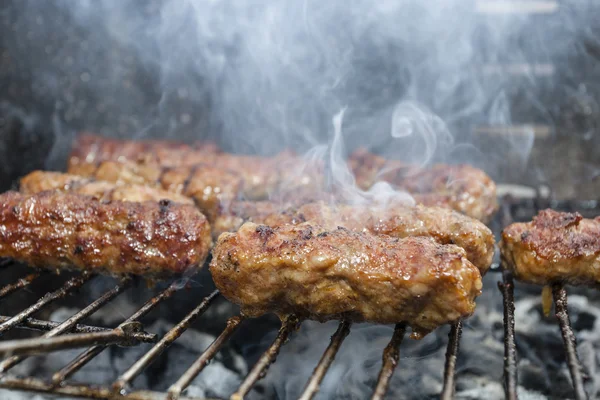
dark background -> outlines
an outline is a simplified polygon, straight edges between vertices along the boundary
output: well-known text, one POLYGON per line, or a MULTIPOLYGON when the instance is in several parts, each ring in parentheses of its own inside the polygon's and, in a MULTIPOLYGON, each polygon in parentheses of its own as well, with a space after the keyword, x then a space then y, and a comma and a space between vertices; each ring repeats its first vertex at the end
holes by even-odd
MULTIPOLYGON (((548 183, 559 197, 597 198, 600 188, 600 139, 597 132, 600 121, 600 63, 599 31, 593 22, 599 14, 594 2, 559 2, 557 11, 528 17, 527 21, 504 35, 501 48, 496 44, 497 36, 487 25, 495 16, 475 15, 470 18, 474 48, 467 70, 462 71, 449 99, 439 96, 439 85, 428 87, 427 82, 440 80, 448 70, 431 68, 424 50, 409 40, 405 43, 387 42, 382 45, 358 48, 351 63, 355 75, 343 87, 343 97, 351 111, 348 148, 360 143, 356 138, 378 137, 378 129, 389 130, 364 123, 375 110, 389 110, 392 99, 404 98, 414 85, 423 85, 417 99, 442 118, 459 141, 470 144, 457 153, 456 159, 472 161, 500 181, 530 184, 548 183), (535 125, 532 152, 524 150, 519 134, 505 128, 535 125), (486 91, 477 109, 464 115, 456 111, 474 95, 473 82, 486 91), (510 120, 495 117, 498 106, 509 109, 510 120), (361 108, 360 100, 377 98, 361 108)), ((232 131, 244 130, 243 113, 231 121, 216 109, 223 109, 219 88, 236 87, 225 80, 231 75, 222 74, 223 82, 202 75, 203 69, 183 58, 177 80, 166 87, 159 68, 161 52, 151 63, 134 43, 149 43, 162 2, 158 0, 114 2, 113 6, 133 11, 128 43, 114 38, 100 21, 113 15, 110 1, 99 2, 88 26, 67 2, 2 0, 0 15, 0 186, 5 190, 21 175, 35 168, 62 169, 76 131, 87 130, 117 137, 169 137, 186 141, 210 138, 232 151, 272 153, 278 147, 291 146, 301 149, 308 148, 307 142, 296 144, 293 127, 284 140, 278 140, 277 124, 264 124, 248 121, 248 132, 263 131, 268 146, 257 150, 252 144, 257 136, 249 133, 249 139, 241 140, 232 131)), ((314 105, 307 95, 305 103, 317 110, 292 121, 328 136, 331 113, 327 106, 314 105)), ((244 61, 234 38, 230 47, 220 49, 231 71, 242 70, 244 61)), ((174 54, 186 54, 186 49, 207 48, 224 44, 189 42, 181 46, 173 40, 174 54)), ((386 141, 372 139, 373 148, 385 150, 386 141)), ((176 37, 185 38, 192 34, 183 24, 176 37)), ((458 11, 473 14, 472 4, 458 11)), ((459 27, 455 31, 457 40, 463 36, 459 27)), ((444 45, 451 50, 454 41, 448 40, 444 45)), ((271 99, 266 95, 264 108, 268 108, 271 99)), ((261 111, 247 110, 249 115, 261 111)), ((297 90, 291 83, 289 91, 297 90)), ((128 19, 121 21, 126 28, 128 19)))

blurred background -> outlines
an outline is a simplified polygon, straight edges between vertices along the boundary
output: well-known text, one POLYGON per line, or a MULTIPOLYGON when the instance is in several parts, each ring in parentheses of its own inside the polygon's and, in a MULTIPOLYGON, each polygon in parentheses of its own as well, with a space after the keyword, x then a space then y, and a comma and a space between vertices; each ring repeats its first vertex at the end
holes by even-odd
POLYGON ((73 135, 82 129, 116 137, 167 137, 185 141, 212 139, 231 152, 270 154, 289 146, 303 152, 328 141, 332 134, 332 116, 345 108, 343 130, 346 147, 367 146, 387 156, 419 162, 469 162, 484 169, 499 182, 532 185, 548 184, 558 198, 596 199, 600 191, 600 63, 600 6, 594 1, 387 1, 325 2, 227 1, 125 0, 39 1, 3 0, 0 11, 0 185, 6 190, 18 177, 35 168, 63 169, 73 135))

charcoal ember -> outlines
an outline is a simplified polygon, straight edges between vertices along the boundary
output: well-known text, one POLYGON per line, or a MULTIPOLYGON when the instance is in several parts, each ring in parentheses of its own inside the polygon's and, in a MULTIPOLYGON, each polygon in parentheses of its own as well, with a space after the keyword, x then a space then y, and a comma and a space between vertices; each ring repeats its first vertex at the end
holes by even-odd
MULTIPOLYGON (((543 315, 541 303, 541 295, 520 298, 515 304, 515 312, 516 340, 519 353, 519 383, 528 389, 535 390, 545 394, 567 398, 572 396, 573 390, 567 364, 564 346, 559 326, 556 319, 552 313, 548 316, 543 315)), ((600 364, 596 356, 600 350, 600 309, 594 306, 587 297, 576 295, 570 295, 568 299, 568 307, 570 318, 578 343, 578 352, 583 365, 590 378, 586 384, 587 393, 597 393, 600 378, 594 373, 600 364)))

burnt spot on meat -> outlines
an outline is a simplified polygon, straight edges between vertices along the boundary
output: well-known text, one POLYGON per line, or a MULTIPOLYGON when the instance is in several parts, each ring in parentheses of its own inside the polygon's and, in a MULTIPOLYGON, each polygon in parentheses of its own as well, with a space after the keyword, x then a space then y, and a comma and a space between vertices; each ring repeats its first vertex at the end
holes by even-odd
POLYGON ((168 211, 169 209, 172 204, 173 203, 169 200, 167 199, 163 199, 159 201, 160 212, 163 213, 169 212, 168 211))
POLYGON ((76 245, 74 249, 73 254, 76 255, 82 254, 84 250, 82 246, 78 245, 76 245))
POLYGON ((21 211, 20 207, 16 206, 13 206, 11 212, 12 210, 13 215, 17 216, 18 217, 20 215, 21 211))
POLYGON ((523 241, 528 240, 526 239, 530 236, 530 232, 528 231, 524 231, 521 235, 521 240, 523 241))
POLYGON ((272 228, 268 226, 264 225, 260 225, 256 228, 256 232, 259 233, 260 237, 264 240, 267 240, 274 232, 272 228))
POLYGON ((327 237, 329 233, 325 231, 326 232, 322 232, 317 235, 317 237, 322 238, 327 237))
POLYGON ((308 227, 300 231, 300 235, 301 239, 306 240, 307 240, 311 239, 313 235, 312 228, 313 227, 308 227))

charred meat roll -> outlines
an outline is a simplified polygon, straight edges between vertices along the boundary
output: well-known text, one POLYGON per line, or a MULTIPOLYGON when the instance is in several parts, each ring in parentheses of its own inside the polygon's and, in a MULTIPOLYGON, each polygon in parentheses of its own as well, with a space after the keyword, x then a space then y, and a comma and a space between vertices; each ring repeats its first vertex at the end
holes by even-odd
POLYGON ((24 194, 32 194, 52 190, 76 193, 95 197, 103 201, 122 201, 139 202, 169 200, 177 203, 194 205, 194 201, 188 197, 164 190, 143 185, 121 185, 104 181, 98 181, 92 178, 86 178, 75 175, 56 172, 38 171, 34 171, 21 179, 20 184, 20 192, 24 194))
POLYGON ((424 168, 396 161, 389 160, 371 153, 362 148, 350 155, 349 164, 356 178, 357 185, 363 189, 369 189, 376 181, 385 181, 411 194, 417 202, 426 205, 450 208, 469 216, 488 223, 498 208, 495 183, 486 173, 479 169, 466 165, 448 165, 440 164, 424 168))
POLYGON ((226 298, 240 306, 244 314, 253 317, 272 312, 282 316, 293 313, 300 317, 323 321, 332 319, 347 318, 359 322, 389 323, 407 322, 418 337, 440 326, 471 315, 475 308, 475 299, 480 293, 482 285, 480 272, 467 259, 463 249, 453 245, 442 245, 429 238, 411 238, 399 239, 362 232, 353 232, 343 228, 329 230, 310 224, 284 225, 273 228, 248 222, 235 233, 223 233, 214 248, 210 270, 217 287, 226 298))
POLYGON ((154 278, 191 271, 204 263, 212 243, 209 225, 205 217, 192 205, 173 204, 168 201, 136 203, 128 202, 102 202, 92 197, 56 191, 50 191, 27 195, 16 192, 8 192, 0 195, 0 256, 14 259, 34 266, 54 268, 73 268, 119 275, 124 274, 142 275, 154 278))
POLYGON ((506 261, 506 266, 511 269, 518 280, 529 283, 543 285, 548 285, 562 282, 577 285, 597 286, 600 282, 600 217, 593 219, 585 219, 578 213, 565 213, 548 209, 540 212, 531 222, 523 223, 514 223, 504 229, 500 246, 502 256, 506 261))
POLYGON ((465 250, 469 260, 485 275, 491 264, 495 247, 495 241, 491 230, 479 221, 448 209, 435 207, 411 206, 393 204, 386 207, 343 205, 329 205, 323 202, 315 202, 296 207, 291 207, 282 211, 279 204, 264 202, 256 204, 244 202, 235 202, 227 209, 223 209, 212 225, 214 237, 225 231, 235 231, 245 220, 270 226, 277 226, 285 224, 299 224, 307 222, 332 230, 340 226, 355 232, 366 231, 373 234, 388 235, 396 238, 415 237, 429 237, 441 244, 455 244, 465 250))

